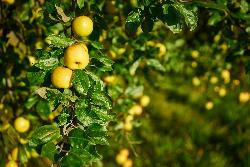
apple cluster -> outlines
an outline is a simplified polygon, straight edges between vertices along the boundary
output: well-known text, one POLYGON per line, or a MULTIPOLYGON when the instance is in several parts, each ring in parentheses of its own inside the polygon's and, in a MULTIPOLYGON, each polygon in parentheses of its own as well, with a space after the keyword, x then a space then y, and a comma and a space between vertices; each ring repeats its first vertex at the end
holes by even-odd
MULTIPOLYGON (((64 65, 67 67, 59 67, 55 68, 53 72, 52 71, 51 80, 53 85, 57 88, 68 88, 72 86, 72 77, 73 71, 71 70, 81 69, 85 69, 86 67, 89 63, 89 55, 87 46, 83 43, 76 43, 66 48, 66 49, 64 53, 64 65)), ((89 17, 85 16, 79 16, 73 20, 72 27, 72 29, 75 35, 82 37, 84 37, 88 36, 92 33, 93 29, 93 23, 91 19, 89 17)))

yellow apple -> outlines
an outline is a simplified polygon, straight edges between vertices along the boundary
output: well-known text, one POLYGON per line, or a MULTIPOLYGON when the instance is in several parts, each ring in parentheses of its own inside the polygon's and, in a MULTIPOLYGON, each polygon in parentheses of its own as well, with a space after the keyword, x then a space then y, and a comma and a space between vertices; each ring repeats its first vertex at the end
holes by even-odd
POLYGON ((127 148, 123 148, 120 152, 119 154, 124 156, 128 157, 129 153, 129 150, 127 148))
POLYGON ((123 126, 124 130, 129 131, 131 131, 133 127, 132 123, 130 122, 125 122, 123 126))
POLYGON ((139 105, 134 105, 131 109, 130 107, 129 114, 134 115, 141 115, 143 111, 142 107, 139 105))
POLYGON ((15 119, 14 124, 15 129, 20 133, 23 133, 28 131, 30 127, 30 121, 22 117, 19 117, 15 119))
POLYGON ((155 46, 159 48, 159 57, 161 57, 165 55, 166 53, 166 46, 164 44, 160 43, 156 43, 156 45, 155 46))
POLYGON ((18 167, 18 163, 12 160, 10 161, 4 165, 6 166, 4 167, 18 167))
POLYGON ((69 69, 64 67, 57 67, 52 73, 51 78, 52 84, 57 88, 67 88, 71 87, 72 83, 71 84, 72 76, 72 72, 73 74, 72 70, 69 69))
POLYGON ((205 106, 207 110, 211 110, 212 109, 214 105, 213 102, 209 101, 205 104, 207 105, 205 106))
POLYGON ((216 76, 212 76, 210 79, 210 83, 212 84, 216 84, 218 82, 218 78, 216 76))
POLYGON ((85 37, 91 34, 93 30, 93 22, 89 17, 85 16, 78 16, 80 17, 76 17, 73 21, 72 25, 72 29, 73 31, 76 35, 85 37))
POLYGON ((191 56, 194 58, 198 58, 199 56, 199 52, 197 50, 193 50, 191 53, 191 56))
POLYGON ((18 147, 14 148, 11 152, 11 154, 12 160, 16 161, 18 158, 18 147))
POLYGON ((127 159, 123 164, 123 167, 132 167, 133 165, 133 161, 131 159, 127 159))
POLYGON ((144 107, 148 106, 148 105, 150 102, 150 97, 146 95, 143 95, 140 99, 140 103, 142 107, 144 107))
POLYGON ((199 78, 197 77, 193 77, 192 82, 194 86, 199 86, 201 83, 199 78))
POLYGON ((239 100, 241 103, 245 103, 249 101, 250 99, 250 94, 247 92, 241 92, 239 95, 239 100))
POLYGON ((116 162, 121 165, 127 160, 127 157, 121 154, 117 154, 119 155, 116 155, 116 162))
POLYGON ((64 54, 64 65, 73 70, 78 69, 84 69, 89 63, 89 57, 88 50, 85 44, 74 44, 70 46, 69 46, 66 50, 64 54))
POLYGON ((224 97, 226 95, 227 91, 225 88, 220 88, 219 91, 219 96, 224 97))

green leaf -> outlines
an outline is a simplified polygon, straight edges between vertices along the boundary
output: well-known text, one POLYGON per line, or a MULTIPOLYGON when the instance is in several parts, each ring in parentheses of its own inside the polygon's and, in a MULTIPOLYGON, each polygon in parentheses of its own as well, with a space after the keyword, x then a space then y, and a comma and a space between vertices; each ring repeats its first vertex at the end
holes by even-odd
POLYGON ((27 109, 31 109, 37 102, 38 101, 38 97, 36 96, 32 96, 28 98, 24 105, 27 109))
POLYGON ((57 139, 61 136, 60 133, 60 129, 57 127, 53 125, 45 125, 40 127, 39 127, 33 130, 30 135, 29 138, 29 144, 31 147, 35 147, 39 145, 47 143, 53 141, 57 139))
POLYGON ((50 57, 52 58, 44 59, 38 59, 38 62, 34 65, 40 69, 45 70, 50 70, 57 66, 59 62, 58 59, 59 58, 50 57))
POLYGON ((64 112, 62 113, 58 116, 58 126, 62 126, 68 123, 68 119, 70 116, 70 114, 64 112))
POLYGON ((103 81, 97 76, 95 74, 91 72, 87 71, 86 73, 87 73, 90 79, 92 79, 92 82, 94 83, 91 83, 92 87, 92 91, 103 91, 105 86, 104 85, 103 81))
POLYGON ((46 74, 47 72, 42 70, 38 70, 38 69, 33 68, 31 69, 27 72, 27 78, 30 84, 33 85, 41 85, 45 80, 46 74))
POLYGON ((90 111, 86 109, 78 108, 80 109, 76 109, 75 112, 78 120, 82 123, 84 127, 89 125, 95 122, 95 120, 91 115, 90 111))
POLYGON ((48 102, 44 100, 40 100, 36 106, 36 110, 39 115, 42 119, 47 120, 49 115, 51 112, 50 106, 48 102))
POLYGON ((111 67, 114 63, 114 61, 112 60, 107 56, 101 53, 97 53, 95 52, 91 54, 91 58, 95 59, 102 63, 104 65, 108 67, 111 67))
POLYGON ((125 94, 126 96, 135 97, 135 98, 141 96, 143 93, 144 88, 141 84, 141 86, 132 86, 128 87, 125 91, 125 94))
POLYGON ((136 74, 135 73, 140 64, 142 59, 139 59, 135 61, 129 69, 130 76, 131 74, 132 76, 136 74))
POLYGON ((207 24, 211 26, 215 25, 221 21, 222 19, 222 18, 219 12, 213 12, 213 14, 209 19, 207 24))
POLYGON ((82 9, 84 6, 84 1, 86 0, 77 0, 77 4, 80 9, 82 9))
POLYGON ((92 92, 91 97, 91 102, 93 105, 102 106, 100 107, 105 107, 107 109, 111 109, 111 104, 112 104, 110 99, 105 93, 101 92, 92 92))
POLYGON ((157 70, 165 72, 166 70, 162 64, 161 66, 161 62, 160 64, 159 60, 155 59, 146 59, 146 62, 148 66, 152 66, 153 67, 157 70))
POLYGON ((103 137, 107 135, 106 132, 107 134, 107 130, 106 125, 102 125, 97 123, 93 123, 95 124, 91 124, 88 128, 87 126, 86 132, 88 136, 95 137, 103 137))
POLYGON ((82 70, 76 70, 74 71, 73 80, 73 86, 78 93, 80 94, 87 95, 88 89, 90 85, 90 83, 88 75, 82 70))
POLYGON ((125 28, 128 33, 132 33, 135 32, 140 25, 142 21, 142 10, 138 8, 138 9, 133 10, 135 11, 130 12, 126 20, 125 27, 125 28))
POLYGON ((66 37, 62 35, 50 35, 45 39, 47 43, 55 47, 60 48, 65 48, 75 43, 76 41, 73 39, 66 37))
POLYGON ((83 149, 87 146, 88 142, 88 141, 87 137, 88 138, 84 131, 78 128, 74 128, 76 129, 71 130, 69 134, 69 142, 71 146, 71 147, 79 149, 81 149, 79 148, 83 149))
POLYGON ((90 41, 90 43, 94 48, 99 49, 103 49, 104 48, 103 44, 99 43, 101 42, 95 41, 90 41))
POLYGON ((185 5, 184 5, 180 3, 175 3, 174 6, 180 13, 184 18, 186 24, 190 29, 190 31, 192 31, 196 29, 198 20, 198 16, 197 13, 190 9, 185 8, 185 5))
POLYGON ((51 160, 54 161, 54 158, 55 154, 58 154, 58 152, 55 144, 51 142, 50 142, 48 143, 47 143, 44 145, 42 147, 41 155, 45 157, 47 157, 51 160))

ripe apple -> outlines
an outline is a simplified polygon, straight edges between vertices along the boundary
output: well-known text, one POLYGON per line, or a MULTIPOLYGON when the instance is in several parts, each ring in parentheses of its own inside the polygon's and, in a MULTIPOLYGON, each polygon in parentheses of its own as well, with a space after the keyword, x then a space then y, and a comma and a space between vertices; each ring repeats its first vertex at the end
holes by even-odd
POLYGON ((93 22, 89 17, 85 16, 78 16, 80 17, 76 17, 73 21, 72 25, 72 29, 73 31, 76 35, 85 37, 91 34, 93 30, 93 22))
POLYGON ((122 151, 121 149, 119 154, 124 156, 128 157, 129 153, 129 150, 127 148, 123 148, 122 151))
POLYGON ((89 63, 89 57, 88 50, 85 44, 74 44, 70 46, 69 46, 66 50, 64 54, 64 65, 73 70, 78 69, 84 69, 89 63))
POLYGON ((23 133, 28 131, 30 127, 30 122, 29 120, 22 117, 19 117, 15 119, 14 124, 15 129, 20 133, 23 133))
POLYGON ((64 67, 57 67, 52 73, 51 78, 52 84, 57 88, 67 88, 71 87, 72 73, 73 73, 72 70, 69 69, 64 67))

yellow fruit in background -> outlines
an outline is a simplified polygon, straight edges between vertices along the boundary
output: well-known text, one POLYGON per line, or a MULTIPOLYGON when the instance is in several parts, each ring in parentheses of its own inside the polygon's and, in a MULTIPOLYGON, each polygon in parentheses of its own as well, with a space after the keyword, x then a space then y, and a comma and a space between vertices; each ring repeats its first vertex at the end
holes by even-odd
POLYGON ((28 56, 29 62, 30 62, 30 66, 34 65, 36 62, 36 58, 33 56, 28 56))
POLYGON ((225 96, 227 92, 225 88, 220 88, 219 91, 219 96, 224 97, 225 96))
POLYGON ((227 51, 228 47, 228 45, 224 43, 225 44, 221 44, 219 47, 224 51, 227 51))
POLYGON ((133 165, 133 161, 131 159, 127 159, 123 164, 123 167, 132 167, 133 165))
POLYGON ((17 146, 16 148, 14 148, 11 152, 12 161, 13 160, 15 161, 18 160, 18 150, 19 150, 17 146))
POLYGON ((15 0, 2 0, 2 2, 7 4, 10 5, 11 5, 15 3, 15 0))
POLYGON ((34 158, 35 158, 39 157, 39 155, 35 149, 32 149, 30 152, 31 157, 34 158))
POLYGON ((109 14, 114 14, 118 11, 116 6, 115 5, 115 1, 111 0, 113 1, 107 1, 105 5, 105 11, 109 14))
POLYGON ((4 165, 6 166, 4 167, 18 167, 18 163, 12 160, 10 161, 4 165))
POLYGON ((161 57, 165 55, 166 53, 166 48, 164 44, 160 43, 156 43, 156 45, 155 46, 159 48, 159 57, 161 57))
POLYGON ((130 107, 129 114, 134 115, 141 115, 143 110, 141 106, 139 105, 134 105, 131 109, 130 107))
POLYGON ((74 44, 68 47, 65 52, 64 55, 64 65, 73 70, 78 69, 84 69, 89 63, 89 56, 87 46, 84 44, 80 43, 78 44, 74 44))
POLYGON ((219 42, 221 38, 221 36, 222 35, 218 34, 214 36, 214 40, 215 42, 219 42))
POLYGON ((15 119, 14 124, 15 129, 20 133, 23 133, 28 131, 30 127, 30 122, 29 120, 24 118, 25 117, 19 117, 15 119))
POLYGON ((125 122, 123 126, 124 128, 124 130, 129 131, 131 131, 133 127, 132 123, 130 122, 125 122))
POLYGON ((104 82, 109 83, 114 83, 116 79, 116 76, 112 75, 111 76, 107 76, 103 78, 104 82))
POLYGON ((146 95, 143 95, 140 99, 140 105, 143 107, 145 107, 149 105, 150 101, 150 97, 146 95))
POLYGON ((129 150, 126 148, 125 148, 121 150, 119 154, 124 156, 128 157, 129 153, 129 150))
POLYGON ((193 61, 191 64, 192 67, 195 68, 199 65, 198 64, 196 61, 193 61))
POLYGON ((146 45, 154 47, 152 46, 155 46, 156 43, 153 41, 146 41, 146 45))
POLYGON ((210 79, 210 83, 212 84, 216 84, 218 82, 218 78, 216 76, 212 76, 210 79))
POLYGON ((127 160, 127 156, 121 155, 123 154, 120 154, 116 155, 116 162, 121 165, 127 160))
POLYGON ((192 84, 195 86, 199 86, 201 83, 199 78, 198 77, 194 77, 192 80, 192 84))
POLYGON ((125 118, 125 122, 130 122, 134 119, 133 115, 129 115, 125 118))
POLYGON ((240 85, 240 81, 238 79, 234 79, 236 80, 233 80, 233 85, 238 86, 240 85))
POLYGON ((71 87, 72 73, 73 73, 72 70, 69 69, 64 67, 57 67, 52 73, 51 78, 52 84, 57 88, 67 88, 71 87))
POLYGON ((132 7, 137 7, 138 5, 138 4, 137 0, 130 0, 130 3, 132 7))
POLYGON ((72 25, 72 29, 73 31, 76 35, 85 37, 91 34, 93 30, 93 22, 89 17, 85 16, 78 16, 80 17, 76 17, 73 21, 72 25))
POLYGON ((197 50, 193 50, 191 53, 191 56, 194 58, 198 58, 199 56, 199 52, 197 50))
POLYGON ((245 103, 249 101, 250 99, 250 94, 247 92, 241 92, 239 95, 239 100, 241 103, 245 103))
POLYGON ((213 102, 209 101, 208 101, 205 106, 207 110, 211 110, 212 109, 214 105, 213 102))
POLYGON ((21 144, 27 144, 28 142, 28 140, 23 138, 20 138, 19 141, 21 144))
POLYGON ((222 70, 221 75, 221 76, 224 80, 225 83, 229 83, 230 81, 230 72, 227 70, 222 70))

